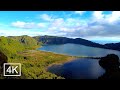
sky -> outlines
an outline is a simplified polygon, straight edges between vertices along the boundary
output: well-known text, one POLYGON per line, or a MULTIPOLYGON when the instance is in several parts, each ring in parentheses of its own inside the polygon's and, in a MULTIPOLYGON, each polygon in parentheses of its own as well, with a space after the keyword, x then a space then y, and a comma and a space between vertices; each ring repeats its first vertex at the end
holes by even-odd
POLYGON ((72 38, 81 38, 97 41, 95 40, 104 41, 120 41, 120 11, 0 11, 0 36, 14 36, 27 35, 31 36, 46 35, 60 36, 72 38))

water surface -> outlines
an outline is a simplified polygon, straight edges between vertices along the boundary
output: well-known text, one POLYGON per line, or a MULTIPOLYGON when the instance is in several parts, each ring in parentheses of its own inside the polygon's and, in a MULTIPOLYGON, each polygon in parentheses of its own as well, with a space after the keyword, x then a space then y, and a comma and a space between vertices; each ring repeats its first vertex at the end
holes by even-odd
POLYGON ((98 77, 102 75, 105 71, 104 69, 99 66, 98 61, 99 60, 93 59, 76 59, 76 60, 66 63, 62 65, 54 65, 49 68, 48 67, 48 71, 60 76, 62 76, 67 79, 98 79, 98 77))
MULTIPOLYGON (((101 66, 100 68, 98 61, 100 60, 98 59, 79 59, 81 58, 74 60, 70 62, 68 62, 62 65, 55 65, 48 68, 48 71, 53 73, 57 75, 65 77, 67 79, 96 79, 101 76, 101 75, 105 73, 105 71, 101 66)), ((53 52, 61 54, 63 54, 75 56, 87 56, 102 57, 112 53, 117 54, 120 58, 120 53, 119 51, 106 49, 92 47, 76 44, 63 44, 59 45, 46 45, 38 49, 40 50, 53 52)))
POLYGON ((106 49, 93 47, 86 46, 78 44, 62 44, 60 45, 46 45, 38 49, 39 50, 48 51, 57 53, 62 54, 70 55, 75 56, 96 56, 101 57, 106 55, 109 54, 113 53, 118 55, 119 56, 120 56, 120 52, 115 50, 106 49))

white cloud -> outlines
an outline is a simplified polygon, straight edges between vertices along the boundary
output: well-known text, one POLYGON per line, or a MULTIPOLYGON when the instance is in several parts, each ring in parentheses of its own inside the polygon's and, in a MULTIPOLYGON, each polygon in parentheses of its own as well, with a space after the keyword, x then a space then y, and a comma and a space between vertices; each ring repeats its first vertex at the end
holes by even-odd
POLYGON ((62 18, 57 18, 56 20, 55 18, 53 22, 51 22, 52 26, 58 27, 59 26, 64 25, 64 19, 62 18))
POLYGON ((103 25, 101 25, 99 24, 87 27, 83 26, 82 28, 78 28, 78 30, 74 30, 74 32, 70 33, 65 32, 67 33, 67 36, 72 37, 77 36, 75 37, 80 37, 88 39, 98 39, 95 37, 98 37, 102 39, 105 39, 103 37, 111 39, 110 38, 116 37, 118 39, 119 36, 120 38, 120 26, 118 25, 110 25, 107 23, 103 25))
POLYGON ((49 27, 48 30, 57 30, 57 27, 51 26, 53 27, 49 27))
POLYGON ((46 27, 46 23, 39 23, 36 25, 40 28, 42 28, 46 27))
POLYGON ((67 18, 66 21, 69 22, 74 22, 76 20, 73 18, 67 18))
POLYGON ((49 21, 53 20, 52 19, 52 17, 47 14, 43 14, 39 16, 44 20, 49 21))
POLYGON ((106 20, 106 16, 107 15, 103 14, 103 11, 94 11, 92 15, 91 20, 90 19, 88 23, 94 23, 92 22, 100 24, 108 23, 107 18, 106 20))
POLYGON ((112 14, 108 15, 107 18, 108 16, 107 20, 111 23, 113 23, 120 20, 120 11, 113 11, 112 14))
MULTIPOLYGON (((92 14, 91 18, 86 20, 87 19, 78 19, 77 17, 73 18, 74 17, 63 18, 59 17, 53 20, 50 16, 46 14, 42 14, 41 18, 47 22, 41 22, 37 23, 31 22, 24 22, 20 21, 14 22, 13 21, 12 26, 24 29, 25 28, 43 28, 47 29, 44 32, 27 31, 19 32, 19 34, 23 34, 36 35, 40 34, 43 35, 57 35, 69 37, 80 37, 88 39, 95 39, 99 38, 104 39, 103 37, 116 39, 115 38, 116 38, 120 37, 120 12, 118 11, 114 11, 111 13, 106 14, 102 11, 94 11, 92 14), (46 27, 48 27, 48 29, 45 28, 46 27)), ((81 13, 85 13, 82 11, 77 11, 75 13, 79 14, 81 13)), ((14 32, 9 32, 11 36, 11 33, 14 35, 18 32, 16 31, 14 32)), ((1 32, 1 34, 4 34, 6 32, 1 32)))
POLYGON ((11 25, 15 27, 20 28, 30 29, 34 28, 35 24, 34 22, 29 22, 25 23, 27 22, 18 21, 17 22, 13 22, 11 25))
POLYGON ((18 22, 13 22, 12 24, 13 26, 23 28, 25 24, 25 22, 17 21, 18 22))
POLYGON ((68 32, 66 33, 70 32, 74 32, 75 29, 73 28, 61 27, 60 30, 64 32, 68 32))
POLYGON ((75 11, 76 14, 78 14, 82 15, 87 11, 75 11))
POLYGON ((20 30, 0 30, 0 36, 14 36, 27 35, 31 36, 44 35, 48 34, 49 36, 49 33, 48 32, 44 32, 36 31, 37 32, 33 31, 26 30, 24 29, 25 30, 22 29, 20 30))
POLYGON ((103 13, 102 15, 103 11, 94 11, 93 13, 93 17, 96 19, 103 19, 104 17, 103 13))
POLYGON ((92 20, 90 21, 95 22, 96 22, 100 24, 100 23, 103 24, 107 23, 110 24, 117 24, 115 23, 119 22, 120 18, 120 11, 112 11, 112 13, 110 14, 103 14, 103 11, 94 11, 92 16, 92 20))
POLYGON ((26 29, 30 29, 43 28, 47 27, 47 23, 43 23, 41 22, 42 23, 29 22, 17 21, 10 24, 13 25, 11 26, 18 28, 26 29))

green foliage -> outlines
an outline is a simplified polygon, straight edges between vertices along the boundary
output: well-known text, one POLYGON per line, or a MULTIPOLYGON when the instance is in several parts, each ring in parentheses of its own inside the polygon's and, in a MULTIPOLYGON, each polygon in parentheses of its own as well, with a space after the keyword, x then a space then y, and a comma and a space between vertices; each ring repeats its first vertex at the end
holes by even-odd
POLYGON ((12 36, 8 37, 18 41, 23 45, 24 45, 25 49, 34 49, 40 46, 41 43, 37 41, 33 38, 29 36, 25 35, 21 36, 12 36))
POLYGON ((16 52, 20 52, 24 50, 24 46, 17 41, 10 38, 8 38, 3 36, 1 37, 0 38, 0 51, 4 53, 4 54, 9 57, 13 57, 18 53, 16 52))
POLYGON ((9 59, 9 62, 16 63, 21 63, 22 65, 22 76, 19 78, 24 79, 63 79, 65 78, 56 75, 49 72, 47 72, 47 67, 53 64, 61 63, 74 59, 74 57, 70 56, 63 55, 51 53, 52 52, 46 52, 34 50, 28 50, 26 51, 22 52, 24 53, 20 53, 18 58, 14 59, 9 59), (27 58, 24 58, 25 57, 27 58))
POLYGON ((21 78, 32 79, 52 79, 57 78, 55 79, 60 78, 62 79, 62 77, 58 77, 57 75, 47 72, 46 72, 44 68, 40 68, 35 66, 36 67, 32 67, 26 68, 23 66, 22 70, 23 74, 22 74, 21 78))
MULTIPOLYGON (((13 36, 7 37, 1 36, 0 39, 0 52, 3 52, 8 58, 8 62, 13 63, 21 63, 22 65, 22 76, 18 78, 21 79, 63 79, 65 78, 56 75, 49 72, 47 72, 47 67, 53 64, 66 62, 67 61, 71 59, 73 59, 74 58, 70 56, 55 54, 50 52, 46 52, 34 50, 32 50, 38 47, 41 47, 39 46, 43 44, 41 42, 37 42, 34 38, 27 36, 23 35, 25 36, 13 36)), ((7 77, 0 76, 0 79, 3 79, 7 77)), ((0 75, 2 75, 1 73, 0 75)), ((10 76, 9 78, 11 78, 10 76)))

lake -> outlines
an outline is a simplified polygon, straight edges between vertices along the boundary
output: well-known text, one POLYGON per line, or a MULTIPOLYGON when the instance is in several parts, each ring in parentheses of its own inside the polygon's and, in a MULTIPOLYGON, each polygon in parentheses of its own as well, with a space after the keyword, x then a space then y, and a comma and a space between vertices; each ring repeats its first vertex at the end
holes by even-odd
MULTIPOLYGON (((70 62, 68 62, 62 65, 58 65, 50 66, 52 67, 48 68, 48 71, 53 73, 57 75, 65 77, 67 79, 96 79, 100 76, 105 72, 104 69, 101 68, 98 63, 99 60, 97 59, 78 59, 74 60, 70 62)), ((75 56, 89 56, 102 57, 112 53, 118 55, 120 58, 120 53, 119 51, 106 49, 98 48, 91 47, 78 44, 62 44, 60 45, 46 45, 38 49, 39 50, 52 52, 60 54, 63 54, 75 56)))
POLYGON ((67 79, 96 79, 100 76, 105 72, 104 69, 101 68, 98 63, 98 60, 88 59, 76 59, 76 60, 66 63, 62 65, 54 65, 48 68, 48 71, 60 76, 62 76, 67 79))

